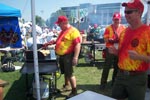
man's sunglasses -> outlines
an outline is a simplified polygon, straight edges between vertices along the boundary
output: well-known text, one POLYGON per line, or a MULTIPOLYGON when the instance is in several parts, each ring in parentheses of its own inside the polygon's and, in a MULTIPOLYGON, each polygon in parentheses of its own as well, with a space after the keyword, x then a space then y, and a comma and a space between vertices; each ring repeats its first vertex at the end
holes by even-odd
POLYGON ((126 14, 133 14, 131 13, 138 11, 136 10, 127 10, 123 12, 126 14))

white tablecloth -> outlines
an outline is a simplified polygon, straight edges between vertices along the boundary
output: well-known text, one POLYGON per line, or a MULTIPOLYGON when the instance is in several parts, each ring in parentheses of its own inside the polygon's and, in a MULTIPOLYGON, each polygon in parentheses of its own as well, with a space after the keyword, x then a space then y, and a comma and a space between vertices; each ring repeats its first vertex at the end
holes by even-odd
POLYGON ((110 97, 100 94, 99 94, 95 92, 90 91, 86 91, 82 93, 71 98, 67 99, 68 100, 117 100, 110 97))

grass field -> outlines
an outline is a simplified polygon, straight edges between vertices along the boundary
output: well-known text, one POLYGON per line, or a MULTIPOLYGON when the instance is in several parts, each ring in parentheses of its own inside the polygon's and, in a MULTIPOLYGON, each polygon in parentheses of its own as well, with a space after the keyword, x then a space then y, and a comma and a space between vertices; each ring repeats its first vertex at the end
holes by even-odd
MULTIPOLYGON (((78 94, 79 93, 81 93, 87 90, 95 91, 95 92, 103 94, 109 96, 111 95, 111 83, 112 70, 111 68, 109 76, 108 80, 108 84, 105 90, 101 91, 99 88, 100 82, 100 80, 102 72, 103 63, 98 62, 95 66, 93 66, 90 64, 85 63, 84 58, 81 58, 80 57, 78 66, 75 67, 75 73, 74 73, 77 79, 78 94)), ((5 92, 4 95, 4 100, 27 100, 25 90, 26 90, 25 83, 25 75, 22 75, 18 69, 17 71, 11 72, 0 72, 0 78, 9 82, 9 85, 4 88, 5 92)), ((65 96, 69 94, 69 92, 67 92, 65 93, 57 94, 55 98, 57 98, 54 100, 65 100, 65 96)), ((57 81, 57 88, 60 89, 64 83, 63 76, 62 74, 61 76, 57 81)), ((22 63, 21 63, 17 63, 15 64, 22 65, 22 63)), ((98 58, 99 58, 98 54, 97 57, 98 58)))

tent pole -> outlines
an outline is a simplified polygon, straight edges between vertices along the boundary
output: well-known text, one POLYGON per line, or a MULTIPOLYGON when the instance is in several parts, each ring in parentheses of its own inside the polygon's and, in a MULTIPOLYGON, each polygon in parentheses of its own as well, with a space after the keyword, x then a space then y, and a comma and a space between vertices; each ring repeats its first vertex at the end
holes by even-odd
POLYGON ((35 20, 35 0, 31 0, 31 10, 32 24, 32 28, 33 42, 33 46, 34 60, 34 70, 35 76, 34 74, 35 77, 35 81, 36 85, 37 89, 36 87, 37 100, 41 100, 40 93, 40 89, 39 74, 38 60, 37 51, 37 44, 36 46, 37 42, 36 39, 36 35, 35 20))
POLYGON ((147 1, 148 6, 147 4, 148 7, 147 8, 147 24, 149 27, 150 21, 150 1, 147 1))

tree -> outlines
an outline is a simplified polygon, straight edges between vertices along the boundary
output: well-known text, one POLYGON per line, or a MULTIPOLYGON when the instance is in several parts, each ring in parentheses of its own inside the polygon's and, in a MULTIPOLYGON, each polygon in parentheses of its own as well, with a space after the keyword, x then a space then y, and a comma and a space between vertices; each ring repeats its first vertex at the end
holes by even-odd
POLYGON ((40 26, 42 26, 40 27, 45 26, 45 22, 41 17, 36 15, 36 25, 40 26))
POLYGON ((67 15, 62 11, 64 10, 57 10, 57 11, 51 14, 50 18, 46 20, 46 25, 50 27, 53 27, 56 20, 57 20, 58 16, 62 15, 66 15, 65 16, 67 15))

